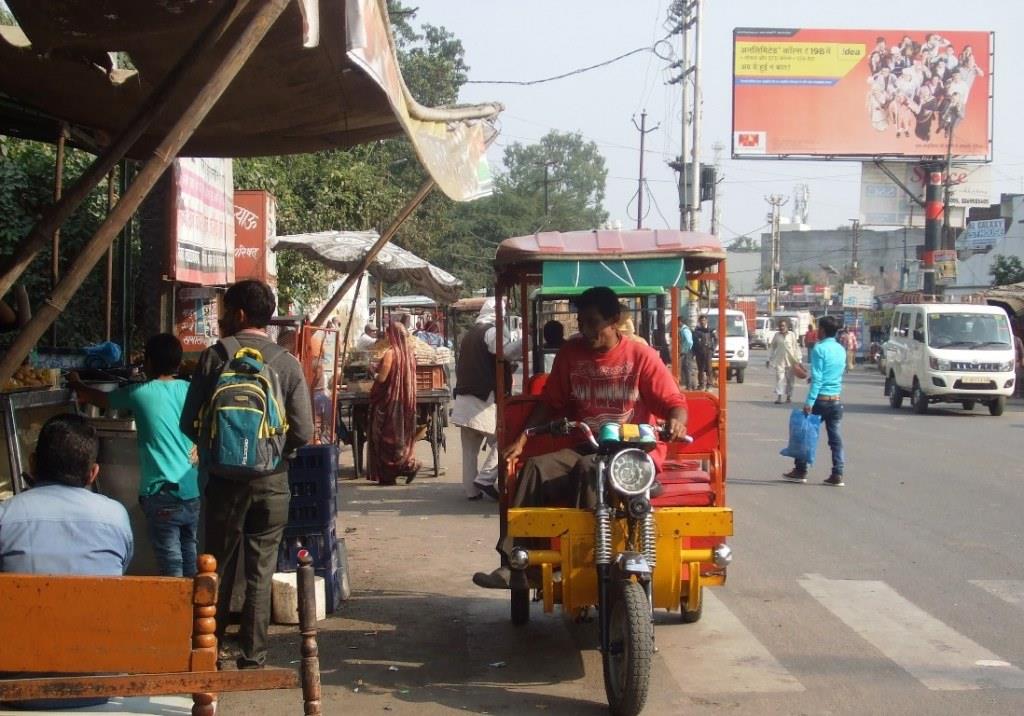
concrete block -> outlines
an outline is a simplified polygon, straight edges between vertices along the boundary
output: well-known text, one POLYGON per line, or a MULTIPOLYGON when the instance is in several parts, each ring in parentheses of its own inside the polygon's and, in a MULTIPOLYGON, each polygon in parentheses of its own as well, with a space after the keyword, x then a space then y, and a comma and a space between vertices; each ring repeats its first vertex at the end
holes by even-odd
MULTIPOLYGON (((272 619, 275 624, 299 624, 297 577, 296 571, 288 573, 274 573, 272 581, 272 619)), ((326 596, 324 578, 316 575, 314 586, 316 609, 316 621, 326 619, 326 596)))

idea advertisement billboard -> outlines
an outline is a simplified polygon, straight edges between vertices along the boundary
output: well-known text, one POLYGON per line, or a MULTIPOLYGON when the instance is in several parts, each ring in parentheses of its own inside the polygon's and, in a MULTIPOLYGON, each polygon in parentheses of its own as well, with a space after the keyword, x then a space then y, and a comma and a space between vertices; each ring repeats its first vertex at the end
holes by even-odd
POLYGON ((990 78, 992 70, 991 33, 982 31, 857 30, 741 28, 734 30, 733 91, 733 157, 897 157, 915 160, 924 157, 945 157, 952 134, 951 153, 960 160, 982 161, 991 160, 991 119, 990 78))

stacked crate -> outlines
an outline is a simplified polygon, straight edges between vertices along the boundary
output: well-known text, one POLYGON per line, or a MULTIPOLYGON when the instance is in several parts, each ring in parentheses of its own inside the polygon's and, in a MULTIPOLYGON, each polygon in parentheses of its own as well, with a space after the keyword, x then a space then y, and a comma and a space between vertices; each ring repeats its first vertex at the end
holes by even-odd
POLYGON ((298 551, 305 549, 310 553, 316 574, 324 578, 328 613, 332 613, 339 608, 342 596, 343 564, 340 545, 337 538, 335 520, 338 510, 338 447, 334 445, 308 445, 299 449, 289 465, 289 482, 291 494, 289 509, 289 520, 279 552, 277 572, 296 572, 298 551))

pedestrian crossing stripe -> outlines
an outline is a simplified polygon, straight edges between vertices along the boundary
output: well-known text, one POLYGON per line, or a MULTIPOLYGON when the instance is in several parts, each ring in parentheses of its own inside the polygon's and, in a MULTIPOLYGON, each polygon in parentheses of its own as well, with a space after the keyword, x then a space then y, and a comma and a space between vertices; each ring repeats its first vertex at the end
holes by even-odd
POLYGON ((830 579, 810 573, 798 582, 806 591, 856 633, 931 690, 948 691, 975 690, 985 688, 1024 689, 1024 672, 919 608, 882 581, 830 579))
POLYGON ((1018 607, 1024 608, 1024 580, 969 580, 971 584, 976 586, 986 591, 1005 602, 1018 607))

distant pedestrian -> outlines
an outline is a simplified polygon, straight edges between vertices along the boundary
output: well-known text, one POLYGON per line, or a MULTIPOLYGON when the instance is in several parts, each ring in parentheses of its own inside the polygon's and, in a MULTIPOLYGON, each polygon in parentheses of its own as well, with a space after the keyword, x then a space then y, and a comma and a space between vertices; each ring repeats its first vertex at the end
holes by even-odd
POLYGON ((859 347, 859 342, 856 331, 852 328, 848 328, 843 331, 839 337, 839 341, 841 345, 845 350, 846 354, 846 366, 848 370, 853 370, 855 366, 856 354, 859 347))
MULTIPOLYGON (((835 339, 838 329, 837 320, 829 316, 824 316, 819 321, 820 338, 811 353, 811 382, 803 409, 805 414, 813 414, 821 416, 826 428, 829 446, 832 454, 832 472, 824 482, 829 485, 841 487, 844 483, 844 449, 840 431, 840 424, 844 411, 841 400, 842 382, 846 359, 846 351, 835 339)), ((807 463, 797 460, 793 469, 783 475, 787 480, 804 483, 807 476, 807 463)))
POLYGON ((679 319, 679 350, 681 361, 681 368, 683 380, 683 385, 687 390, 691 390, 695 387, 694 366, 694 338, 693 333, 686 318, 681 316, 679 319))
POLYGON ((707 315, 701 315, 698 319, 698 326, 693 332, 693 352, 697 370, 697 382, 699 390, 704 390, 714 385, 711 367, 714 349, 717 344, 717 339, 715 329, 709 326, 707 315))
POLYGON ((776 371, 775 403, 791 402, 794 383, 794 376, 793 367, 800 363, 800 353, 795 334, 789 330, 789 322, 784 320, 779 323, 779 329, 773 338, 769 348, 769 364, 776 371))
POLYGON ((817 332, 813 323, 809 323, 807 330, 803 337, 803 342, 808 354, 818 340, 817 332))

